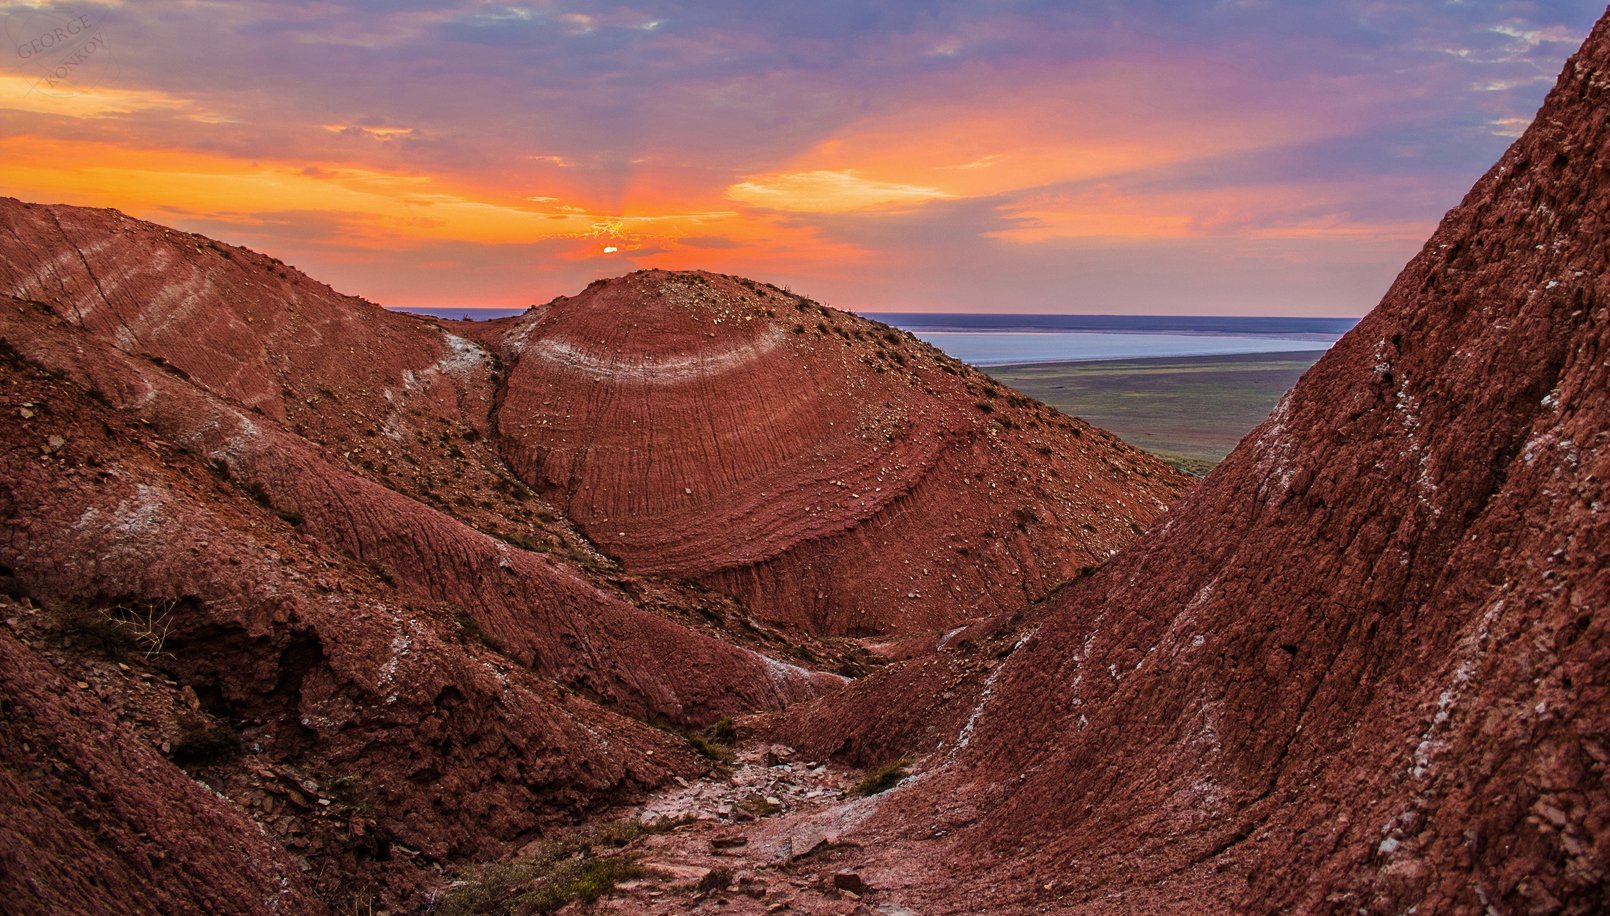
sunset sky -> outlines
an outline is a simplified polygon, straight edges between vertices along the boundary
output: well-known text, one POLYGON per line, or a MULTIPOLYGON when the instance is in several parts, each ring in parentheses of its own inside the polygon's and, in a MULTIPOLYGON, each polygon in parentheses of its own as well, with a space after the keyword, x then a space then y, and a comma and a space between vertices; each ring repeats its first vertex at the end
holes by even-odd
POLYGON ((0 75, 0 195, 108 207, 274 254, 341 290, 395 306, 522 307, 640 267, 703 268, 761 279, 854 310, 1357 315, 1369 310, 1441 217, 1519 132, 1605 5, 1594 2, 911 2, 837 0, 598 3, 432 2, 131 2, 40 6, 0 0, 9 45, 0 75))

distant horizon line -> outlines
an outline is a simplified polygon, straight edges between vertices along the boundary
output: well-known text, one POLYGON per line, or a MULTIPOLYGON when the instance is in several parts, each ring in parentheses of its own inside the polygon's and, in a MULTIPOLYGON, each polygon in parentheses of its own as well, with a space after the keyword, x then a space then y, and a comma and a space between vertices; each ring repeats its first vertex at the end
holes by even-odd
MULTIPOLYGON (((1216 313, 1212 314, 1182 313, 1060 312, 922 311, 885 310, 867 311, 829 306, 854 315, 876 319, 880 316, 924 317, 933 318, 961 316, 1011 318, 1075 318, 1221 320, 1348 322, 1357 324, 1367 315, 1304 315, 1282 314, 1271 315, 1216 313)), ((407 306, 381 305, 385 310, 434 316, 435 312, 524 312, 542 305, 518 306, 407 306)))

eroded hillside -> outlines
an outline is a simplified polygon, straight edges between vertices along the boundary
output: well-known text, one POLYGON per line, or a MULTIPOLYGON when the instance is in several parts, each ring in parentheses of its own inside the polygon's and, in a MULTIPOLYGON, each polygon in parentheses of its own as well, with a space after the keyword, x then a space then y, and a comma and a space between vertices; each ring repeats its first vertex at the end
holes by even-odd
MULTIPOLYGON (((638 505, 636 468, 647 457, 700 495, 703 525, 683 518, 682 537, 720 530, 763 541, 761 530, 850 485, 812 477, 721 480, 724 464, 694 458, 703 435, 709 460, 730 446, 730 429, 692 429, 657 453, 614 413, 590 417, 609 447, 579 454, 619 459, 574 493, 552 485, 528 429, 568 425, 587 400, 556 385, 533 348, 620 347, 608 325, 544 327, 577 304, 561 302, 503 326, 468 329, 391 313, 323 286, 263 255, 105 211, 0 201, 0 331, 5 387, 0 556, 9 623, 7 800, 7 887, 55 858, 76 862, 70 877, 32 883, 27 909, 93 911, 128 897, 173 910, 415 904, 440 886, 440 872, 494 857, 549 830, 711 767, 683 735, 727 716, 777 708, 834 689, 875 662, 861 645, 831 633, 878 632, 897 640, 954 621, 1046 589, 1132 539, 1181 485, 1176 475, 1119 443, 999 389, 962 394, 983 377, 924 352, 932 371, 958 381, 924 403, 959 397, 967 424, 899 428, 924 443, 924 458, 1008 497, 925 554, 910 547, 940 503, 908 492, 929 479, 886 454, 891 437, 856 451, 833 439, 823 405, 770 420, 777 467, 852 476, 881 507, 833 523, 849 529, 872 517, 892 548, 882 556, 864 531, 852 545, 803 554, 798 530, 779 537, 805 562, 770 569, 777 598, 756 602, 734 573, 761 553, 690 566, 609 538, 585 504, 638 505), (874 626, 850 589, 790 604, 850 576, 868 596, 920 591, 911 562, 940 554, 973 558, 953 594, 981 589, 996 598, 883 604, 874 626), (240 833, 242 822, 261 827, 260 867, 229 871, 205 831, 240 833), (1022 509, 1042 487, 1089 487, 1106 498, 1022 509), (821 440, 849 463, 789 462, 821 440), (1045 548, 1028 537, 1038 525, 1074 533, 1045 548), (789 509, 741 528, 759 499, 789 509), (63 683, 75 685, 70 706, 46 701, 63 683), (1037 449, 1076 447, 1076 465, 1037 449), (98 722, 99 744, 82 735, 77 721, 98 722), (106 733, 128 753, 104 755, 106 733), (195 795, 195 777, 221 794, 195 795), (896 496, 918 509, 888 510, 896 496)), ((764 298, 784 294, 724 277, 642 274, 593 287, 597 313, 618 321, 607 297, 652 283, 669 293, 716 283, 764 298)), ((868 369, 854 396, 891 412, 922 375, 868 369)), ((702 392, 714 409, 757 418, 758 377, 740 377, 702 392)), ((788 335, 790 359, 810 363, 851 347, 844 336, 788 335)), ((643 361, 675 359, 668 338, 635 340, 643 361)), ((872 328, 810 304, 820 323, 872 328)), ((686 360, 709 356, 684 339, 686 360)))
POLYGON ((811 754, 872 762, 921 753, 923 769, 845 831, 868 883, 923 912, 1002 910, 1144 911, 1599 912, 1610 906, 1610 797, 1604 781, 1610 757, 1610 333, 1610 17, 1568 64, 1534 123, 1443 223, 1374 311, 1313 368, 1262 425, 1158 527, 1093 576, 1025 614, 959 635, 949 648, 785 713, 772 732, 811 754))

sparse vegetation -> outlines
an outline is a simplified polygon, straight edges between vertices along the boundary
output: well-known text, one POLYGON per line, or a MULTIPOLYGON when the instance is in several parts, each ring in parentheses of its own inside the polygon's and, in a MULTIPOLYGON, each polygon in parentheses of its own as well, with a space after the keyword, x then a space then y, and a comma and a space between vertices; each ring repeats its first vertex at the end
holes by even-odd
POLYGON ((78 644, 112 658, 120 658, 137 653, 153 659, 163 654, 172 625, 172 613, 179 602, 172 600, 127 601, 105 606, 73 604, 56 608, 56 629, 58 633, 78 644))
POLYGON ((870 772, 854 787, 853 792, 858 795, 869 796, 881 793, 895 786, 909 775, 908 768, 913 761, 909 758, 901 758, 870 772))
POLYGON ((729 745, 735 744, 737 739, 735 726, 730 718, 722 718, 712 725, 708 732, 712 740, 729 745))
POLYGON ((709 893, 726 889, 731 884, 734 877, 733 869, 722 867, 715 867, 708 872, 696 883, 695 890, 699 893, 709 893))
POLYGON ((366 563, 369 568, 382 583, 392 587, 397 586, 397 579, 394 571, 387 563, 375 557, 366 563))
POLYGON ((245 743, 239 735, 228 726, 197 717, 181 719, 179 739, 172 745, 169 756, 176 763, 185 767, 203 767, 227 763, 239 758, 246 750, 245 743))
POLYGON ((472 878, 453 887, 442 901, 439 912, 445 916, 516 915, 552 913, 575 901, 593 902, 608 893, 621 881, 642 876, 645 871, 627 856, 597 857, 583 853, 567 858, 557 859, 543 854, 483 868, 472 878))
POLYGON ((730 759, 732 755, 732 747, 736 742, 737 737, 736 730, 730 718, 723 718, 708 728, 703 734, 693 733, 686 735, 689 743, 697 753, 710 760, 721 762, 730 759))
POLYGON ((575 902, 591 903, 610 893, 617 883, 650 874, 632 855, 616 852, 641 836, 670 830, 692 821, 690 817, 646 822, 627 820, 565 833, 543 843, 531 855, 482 867, 452 886, 437 910, 445 916, 506 916, 551 913, 575 902))
POLYGON ((55 629, 59 634, 73 643, 113 658, 120 658, 136 650, 137 644, 133 634, 110 618, 104 611, 80 605, 60 607, 56 611, 55 629))
POLYGON ((453 618, 461 638, 478 643, 496 652, 503 653, 505 649, 501 642, 483 630, 475 618, 465 609, 452 603, 444 602, 442 606, 453 618))
POLYGON ((780 805, 759 794, 752 794, 742 799, 737 803, 739 808, 756 818, 765 817, 779 813, 781 809, 780 805))
POLYGON ((697 733, 687 735, 688 742, 697 753, 706 758, 715 761, 725 761, 730 755, 731 751, 729 747, 720 743, 712 741, 697 733))
POLYGON ((538 545, 528 538, 521 534, 513 532, 507 532, 500 535, 501 539, 514 546, 523 550, 531 552, 538 552, 540 549, 538 545))

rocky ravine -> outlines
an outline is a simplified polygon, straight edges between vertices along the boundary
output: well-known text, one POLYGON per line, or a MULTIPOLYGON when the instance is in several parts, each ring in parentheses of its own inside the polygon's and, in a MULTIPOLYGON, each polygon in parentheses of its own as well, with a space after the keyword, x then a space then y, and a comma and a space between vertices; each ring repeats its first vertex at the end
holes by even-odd
MULTIPOLYGON (((778 316, 810 303, 711 275, 636 275, 488 328, 401 324, 332 298, 302 335, 354 334, 403 354, 345 393, 300 390, 301 376, 265 357, 279 391, 174 342, 171 356, 142 350, 164 327, 123 302, 118 271, 92 266, 150 227, 99 213, 9 205, 11 298, 0 311, 6 348, 5 565, 4 825, 0 867, 18 909, 94 911, 132 895, 162 909, 307 909, 369 890, 383 902, 501 905, 530 889, 533 867, 602 893, 617 912, 1154 912, 1158 911, 1597 912, 1610 908, 1610 561, 1610 243, 1610 15, 1566 68, 1533 126, 1446 219, 1374 312, 1334 348, 1223 465, 1152 530, 1095 573, 945 636, 907 640, 930 650, 829 693, 829 677, 766 663, 767 627, 729 625, 751 594, 738 571, 811 566, 894 519, 937 533, 921 480, 951 481, 977 453, 1033 458, 1044 424, 979 422, 974 377, 874 353, 865 327, 827 314, 811 347, 778 316), (657 372, 669 391, 726 374, 816 435, 798 439, 832 476, 804 480, 774 542, 751 495, 773 496, 767 443, 736 435, 765 420, 738 405, 677 409, 720 453, 648 421, 657 372), (647 720, 701 723, 724 710, 784 707, 740 722, 738 757, 713 767, 647 720), (868 416, 800 394, 837 358, 910 388, 839 392, 888 410, 868 416), (676 514, 724 486, 736 500, 713 517, 758 547, 699 537, 676 514), (566 524, 517 510, 550 495, 629 568, 612 567, 566 524), (868 798, 850 790, 865 768, 913 755, 912 773, 868 798), (626 825, 591 825, 580 841, 554 829, 563 812, 596 811, 615 800, 626 825), (46 257, 44 212, 74 225, 83 272, 64 251, 46 257), (875 468, 902 487, 910 514, 862 503, 875 468), (632 573, 633 567, 697 577, 728 595, 632 573), (673 476, 632 459, 650 446, 673 476), (751 375, 766 360, 788 386, 751 375), (197 792, 180 763, 219 792, 197 792)), ((856 633, 861 587, 822 574, 814 587, 851 600, 838 608, 764 611, 776 622, 856 633)), ((866 632, 913 633, 945 616, 906 604, 866 632)), ((204 273, 268 282, 249 253, 217 256, 204 273)), ((292 324, 224 298, 243 317, 227 335, 292 324)), ((300 314, 327 297, 294 283, 277 293, 300 314)), ((1024 546, 1014 543, 991 567, 1022 575, 1024 546)))
MULTIPOLYGON (((777 708, 837 687, 872 661, 858 644, 806 630, 877 631, 896 640, 953 618, 934 611, 884 614, 877 626, 821 623, 862 619, 841 593, 797 613, 746 606, 744 590, 712 573, 703 584, 679 578, 709 570, 656 565, 652 555, 594 542, 542 493, 567 498, 522 458, 536 453, 515 431, 569 422, 571 392, 561 404, 505 333, 535 347, 545 332, 519 323, 467 333, 339 295, 271 258, 106 211, 0 201, 0 423, 0 580, 6 600, 5 780, 0 875, 20 910, 101 912, 133 899, 168 912, 418 906, 466 865, 498 856, 566 823, 709 769, 681 734, 728 715, 777 708), (72 860, 54 879, 45 864, 72 860)), ((973 480, 1027 500, 1026 481, 1097 479, 1112 505, 1088 501, 1017 520, 954 523, 944 550, 992 573, 1000 597, 1040 592, 1129 541, 1180 485, 1178 476, 1121 444, 994 388, 1002 423, 968 400, 952 412, 980 417, 965 430, 908 419, 904 431, 962 459, 973 480), (1079 533, 1050 550, 1027 539, 1056 512, 1055 525, 1079 533), (1077 441, 1076 458, 1044 456, 1037 446, 1077 441), (1145 475, 1121 495, 1115 474, 1128 467, 1145 475)), ((913 588, 909 549, 878 556, 820 553, 817 568, 849 563, 870 594, 913 588)), ((595 286, 593 292, 661 285, 746 284, 702 275, 644 275, 595 286)), ((808 410, 776 419, 779 440, 806 449, 820 430, 808 410)), ((881 536, 921 539, 925 514, 893 512, 876 517, 881 536)), ((793 359, 849 348, 837 335, 791 341, 793 359)), ((879 450, 840 447, 832 454, 865 473, 879 450)), ((618 430, 610 435, 625 475, 633 446, 618 430)), ((602 478, 588 494, 607 501, 620 482, 602 478)), ((710 489, 712 528, 731 524, 710 489)), ((735 387, 722 403, 739 410, 748 387, 735 387)), ((747 506, 752 494, 736 483, 727 496, 747 506)), ((815 500, 820 480, 798 483, 815 500)), ((902 651, 934 646, 926 634, 902 651)), ((994 609, 987 601, 948 614, 994 609)))

